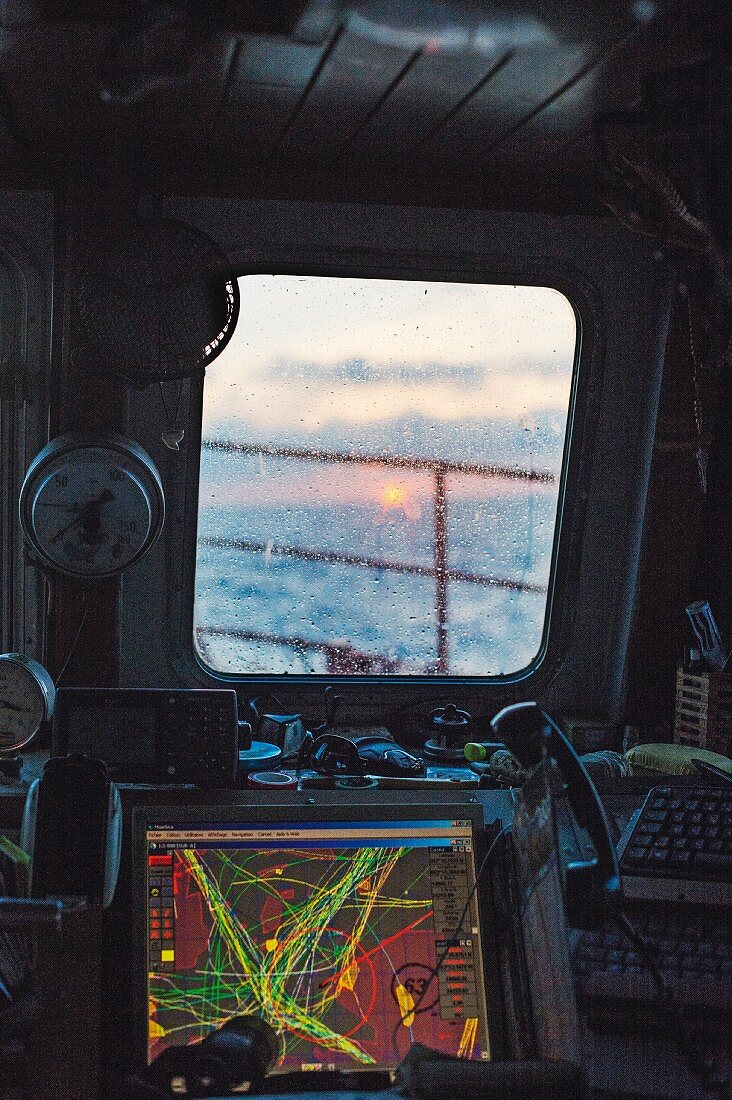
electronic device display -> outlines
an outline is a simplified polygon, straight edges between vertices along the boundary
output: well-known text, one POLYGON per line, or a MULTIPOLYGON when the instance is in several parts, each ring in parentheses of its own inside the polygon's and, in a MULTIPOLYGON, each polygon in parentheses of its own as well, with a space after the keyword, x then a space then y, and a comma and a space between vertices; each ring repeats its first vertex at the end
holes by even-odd
POLYGON ((52 748, 55 755, 76 752, 103 759, 115 780, 125 782, 164 783, 195 783, 202 786, 235 787, 238 764, 237 694, 232 690, 207 689, 85 688, 60 688, 57 694, 52 735, 52 748))
POLYGON ((199 1041, 232 1017, 252 1015, 263 1018, 278 1032, 281 1052, 273 1072, 395 1069, 414 1041, 452 1056, 481 1061, 492 1058, 493 981, 485 978, 490 924, 475 881, 483 849, 482 809, 473 805, 410 806, 405 819, 397 819, 405 807, 260 805, 252 808, 144 807, 134 812, 135 1013, 141 1052, 149 1063, 169 1047, 199 1041))

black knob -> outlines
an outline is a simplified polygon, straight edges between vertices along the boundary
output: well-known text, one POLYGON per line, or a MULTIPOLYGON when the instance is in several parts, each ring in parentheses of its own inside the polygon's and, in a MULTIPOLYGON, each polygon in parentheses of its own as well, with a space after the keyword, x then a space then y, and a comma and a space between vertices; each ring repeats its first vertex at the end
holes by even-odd
POLYGON ((436 730, 442 733, 462 733, 471 720, 469 712, 457 708, 454 704, 449 704, 444 707, 435 709, 430 715, 431 723, 436 730))
POLYGON ((254 1016, 233 1017, 201 1042, 179 1047, 169 1047, 152 1063, 146 1072, 147 1082, 171 1095, 174 1081, 184 1082, 185 1094, 194 1097, 219 1096, 248 1083, 251 1091, 257 1089, 280 1053, 278 1035, 264 1019, 254 1016))

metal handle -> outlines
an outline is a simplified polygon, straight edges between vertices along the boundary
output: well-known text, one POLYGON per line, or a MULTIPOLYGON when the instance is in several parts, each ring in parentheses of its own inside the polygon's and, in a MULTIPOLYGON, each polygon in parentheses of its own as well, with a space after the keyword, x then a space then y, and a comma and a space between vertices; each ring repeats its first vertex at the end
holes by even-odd
POLYGON ((64 897, 50 897, 45 899, 0 897, 0 931, 8 931, 52 927, 59 929, 68 918, 77 916, 86 911, 88 907, 87 899, 79 896, 68 896, 64 897))

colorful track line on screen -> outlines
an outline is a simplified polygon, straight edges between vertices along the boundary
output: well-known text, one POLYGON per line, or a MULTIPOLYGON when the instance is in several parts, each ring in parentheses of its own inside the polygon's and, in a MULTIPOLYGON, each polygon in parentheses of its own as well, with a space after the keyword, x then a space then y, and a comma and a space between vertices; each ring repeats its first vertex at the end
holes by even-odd
POLYGON ((283 1038, 281 1064, 304 1066, 363 1067, 397 1061, 415 1037, 471 1058, 475 1040, 475 1024, 468 1020, 442 1022, 432 989, 426 1003, 431 1012, 415 1013, 426 978, 436 961, 429 876, 423 851, 404 847, 324 848, 290 848, 265 852, 236 849, 181 849, 175 852, 176 970, 149 975, 151 1057, 169 1045, 198 1040, 235 1015, 256 1014, 268 1020, 283 1038), (400 1052, 394 1036, 406 1036, 400 1052))

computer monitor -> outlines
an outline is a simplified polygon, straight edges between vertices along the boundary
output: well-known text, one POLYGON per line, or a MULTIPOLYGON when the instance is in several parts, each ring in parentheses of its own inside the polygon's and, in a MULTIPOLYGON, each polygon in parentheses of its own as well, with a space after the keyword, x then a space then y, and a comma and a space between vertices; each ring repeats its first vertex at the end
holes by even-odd
POLYGON ((415 1042, 464 1059, 485 1060, 492 1056, 490 1018, 497 992, 486 976, 489 919, 479 886, 487 876, 481 868, 484 829, 481 806, 261 806, 253 807, 146 807, 135 812, 136 1011, 139 1035, 148 1063, 168 1047, 200 1041, 232 1017, 254 1015, 266 1019, 279 1034, 281 1053, 273 1072, 345 1070, 392 1070, 415 1042))

